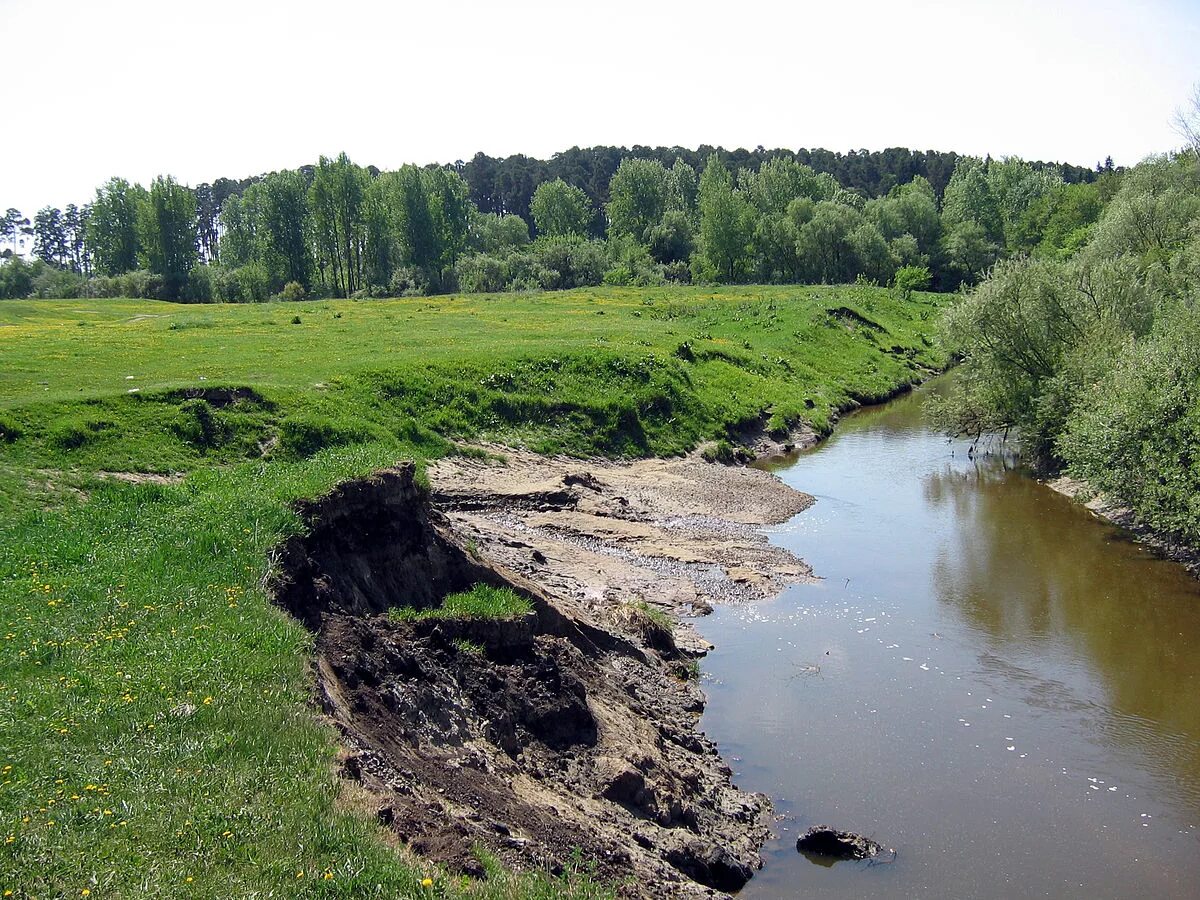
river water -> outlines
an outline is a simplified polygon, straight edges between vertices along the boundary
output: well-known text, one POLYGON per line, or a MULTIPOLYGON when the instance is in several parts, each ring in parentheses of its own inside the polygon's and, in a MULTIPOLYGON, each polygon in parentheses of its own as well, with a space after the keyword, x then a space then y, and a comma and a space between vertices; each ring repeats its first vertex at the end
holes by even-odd
POLYGON ((765 866, 739 896, 747 898, 1200 898, 1200 587, 1180 566, 1155 559, 1120 532, 1024 474, 1000 448, 970 460, 965 442, 949 442, 926 426, 919 392, 843 419, 832 439, 776 470, 788 484, 817 496, 817 503, 771 536, 810 563, 823 582, 798 586, 759 606, 719 608, 699 626, 717 648, 703 663, 708 706, 701 725, 730 761, 740 787, 769 794, 779 815, 776 838, 764 850, 765 866), (818 865, 795 851, 796 834, 815 823, 858 831, 897 851, 891 863, 818 865))

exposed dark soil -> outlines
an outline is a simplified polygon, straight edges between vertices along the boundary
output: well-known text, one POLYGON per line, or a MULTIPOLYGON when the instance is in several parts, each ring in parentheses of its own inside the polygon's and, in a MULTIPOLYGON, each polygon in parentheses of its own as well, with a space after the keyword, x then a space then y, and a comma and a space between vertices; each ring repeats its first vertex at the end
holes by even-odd
MULTIPOLYGON (((471 849, 480 844, 512 866, 561 870, 577 854, 629 896, 710 896, 739 889, 760 863, 758 850, 768 833, 768 798, 738 790, 712 744, 696 727, 704 700, 669 626, 639 605, 613 603, 607 613, 491 562, 415 486, 411 464, 348 484, 303 508, 308 534, 290 540, 278 553, 277 601, 315 632, 317 689, 324 708, 341 730, 349 751, 344 770, 376 798, 379 820, 418 853, 464 873, 483 874, 471 849), (471 622, 428 619, 393 622, 385 613, 390 606, 436 607, 445 595, 480 583, 509 586, 532 602, 534 613, 506 621, 471 622)), ((596 493, 607 473, 578 472, 554 491, 596 493)), ((562 509, 561 498, 545 497, 546 508, 562 509)), ((541 566, 526 546, 530 566, 541 566)))

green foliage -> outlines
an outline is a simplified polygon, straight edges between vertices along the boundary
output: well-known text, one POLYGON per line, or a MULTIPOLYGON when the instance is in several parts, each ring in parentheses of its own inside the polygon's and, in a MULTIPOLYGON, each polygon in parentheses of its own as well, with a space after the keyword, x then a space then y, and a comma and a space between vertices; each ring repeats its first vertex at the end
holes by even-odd
POLYGON ((447 595, 437 607, 419 609, 411 607, 393 607, 387 611, 389 618, 399 622, 403 621, 449 619, 509 619, 518 618, 533 612, 532 603, 509 588, 492 586, 480 583, 466 591, 447 595))
POLYGON ((505 258, 483 253, 476 253, 463 256, 456 267, 456 278, 461 290, 468 293, 483 293, 504 291, 510 282, 509 271, 505 258))
POLYGON ((568 184, 560 179, 541 183, 533 194, 531 212, 539 236, 566 238, 581 238, 586 235, 592 216, 592 210, 586 194, 578 188, 568 184))
POLYGON ((510 214, 503 216, 491 213, 480 213, 473 217, 471 224, 471 242, 475 248, 485 253, 492 254, 508 251, 528 244, 530 239, 528 224, 519 216, 510 214))
MULTIPOLYGON (((609 185, 610 200, 607 206, 610 234, 616 236, 630 236, 641 243, 646 240, 650 229, 658 225, 663 218, 667 203, 668 171, 659 160, 628 158, 621 162, 609 185)), ((686 189, 681 183, 676 189, 678 196, 676 202, 683 206, 687 202, 684 196, 686 189)))
POLYGON ((283 287, 279 295, 281 300, 285 302, 293 302, 303 300, 306 294, 304 286, 298 281, 289 281, 283 287))
POLYGON ((87 284, 83 277, 71 271, 44 264, 33 278, 27 296, 45 299, 69 299, 84 296, 87 284))
POLYGON ((903 299, 909 299, 914 291, 927 290, 932 280, 932 276, 928 268, 923 266, 905 266, 898 269, 894 275, 893 286, 903 299))
POLYGON ((949 430, 973 435, 1001 429, 1019 428, 1023 445, 1030 457, 1044 465, 1054 465, 1053 443, 1081 384, 1082 367, 1090 355, 1111 346, 1115 334, 1141 335, 1149 326, 1154 300, 1129 260, 1119 260, 1092 268, 1044 259, 1018 259, 999 263, 988 278, 946 314, 943 327, 947 345, 967 357, 969 374, 962 377, 959 395, 942 409, 941 424, 949 430))
MULTIPOLYGON (((975 280, 1004 254, 1031 250, 1067 258, 1088 244, 1100 208, 1115 192, 1122 170, 1087 171, 1066 165, 971 159, 939 154, 891 149, 880 154, 773 151, 704 151, 717 161, 701 201, 698 151, 639 148, 574 148, 545 163, 520 156, 494 161, 482 154, 457 166, 405 166, 389 173, 356 165, 344 154, 307 167, 236 181, 224 178, 191 190, 165 177, 148 190, 114 178, 101 187, 91 205, 42 208, 33 223, 11 208, 0 221, 0 233, 16 254, 18 237, 34 235, 34 250, 44 264, 93 279, 81 287, 76 280, 46 278, 37 296, 156 297, 196 302, 262 300, 279 294, 287 283, 299 283, 308 297, 413 296, 429 292, 554 289, 598 282, 590 273, 577 278, 523 250, 533 220, 541 237, 581 239, 608 235, 610 265, 600 274, 611 284, 654 284, 660 280, 782 283, 888 281, 897 266, 928 266, 939 290, 975 280), (627 241, 646 247, 660 270, 637 263, 627 241), (140 265, 151 273, 147 280, 117 281, 140 265), (945 188, 945 209, 938 216, 938 193, 945 188)), ((14 277, 0 280, 0 294, 28 297, 33 287, 14 277)))
POLYGON ((987 229, 981 223, 971 220, 958 222, 948 227, 944 237, 943 248, 948 271, 957 277, 958 281, 973 282, 986 273, 999 257, 1001 248, 988 235, 987 229))
POLYGON ((196 205, 194 192, 179 184, 170 176, 155 178, 147 199, 139 206, 138 221, 138 235, 145 267, 163 278, 163 299, 175 299, 181 296, 190 273, 197 260, 196 205))
POLYGON ((699 183, 700 236, 697 261, 699 278, 731 283, 741 280, 744 276, 749 259, 750 241, 753 231, 753 209, 740 193, 735 192, 730 174, 715 153, 709 158, 699 183))
POLYGON ((1143 522, 1161 533, 1179 536, 1190 543, 1200 542, 1200 315, 1194 307, 1180 306, 1161 318, 1145 340, 1124 342, 1110 365, 1075 399, 1055 448, 1072 472, 1094 488, 1130 504, 1143 522))
POLYGON ((192 269, 188 276, 182 295, 187 301, 204 303, 211 302, 218 299, 216 281, 211 267, 207 265, 199 265, 192 269))
POLYGON ((1078 251, 1087 241, 1104 207, 1098 182, 1078 184, 1064 184, 1045 194, 1029 206, 1010 238, 1010 243, 1024 249, 1066 258, 1078 251))
POLYGON ((91 215, 87 227, 87 243, 95 270, 99 275, 116 276, 137 268, 142 249, 138 228, 139 210, 148 198, 145 189, 119 178, 113 178, 98 189, 91 207, 91 215))
POLYGON ((944 228, 949 232, 966 225, 972 226, 971 231, 978 234, 981 241, 996 245, 1003 243, 1004 234, 1000 203, 995 194, 986 163, 976 158, 964 157, 958 164, 944 194, 942 215, 944 228))
POLYGON ((308 182, 300 172, 285 171, 268 175, 262 182, 247 190, 261 193, 261 197, 253 205, 258 208, 260 218, 257 228, 261 243, 256 249, 255 257, 267 267, 271 286, 295 284, 301 288, 301 295, 290 299, 302 299, 305 286, 311 283, 312 256, 308 237, 312 228, 307 204, 308 182))
POLYGON ((683 211, 668 209, 663 215, 661 221, 647 229, 645 242, 650 253, 657 262, 664 264, 685 262, 690 258, 695 246, 694 230, 691 217, 683 211))
POLYGON ((603 277, 604 284, 627 286, 631 285, 645 287, 664 284, 663 266, 657 265, 648 247, 634 239, 632 235, 627 234, 620 237, 611 238, 607 245, 608 265, 603 277))
POLYGON ((6 260, 0 261, 0 299, 21 299, 29 296, 33 290, 34 279, 44 268, 44 264, 40 260, 32 264, 19 257, 12 257, 6 260))
POLYGON ((320 157, 308 195, 308 206, 313 228, 316 265, 321 276, 339 296, 348 297, 363 286, 366 254, 366 232, 363 211, 369 180, 368 172, 351 162, 343 152, 335 159, 320 157))
POLYGON ((232 280, 227 284, 230 295, 226 298, 232 302, 261 302, 268 299, 270 292, 270 279, 268 271, 262 263, 256 261, 252 261, 232 271, 232 280))
POLYGON ((1149 161, 1125 174, 1120 187, 1096 225, 1084 256, 1087 261, 1102 261, 1122 254, 1136 258, 1149 277, 1158 278, 1166 276, 1183 264, 1181 253, 1196 235, 1200 218, 1200 167, 1183 159, 1162 158, 1149 161))
MULTIPOLYGON (((1083 225, 1091 234, 1085 247, 1065 261, 1049 257, 1000 262, 983 283, 954 307, 944 321, 947 347, 965 357, 954 394, 935 407, 936 418, 950 431, 970 434, 1017 427, 1023 448, 1033 461, 1052 469, 1063 466, 1095 488, 1129 504, 1142 521, 1159 530, 1200 542, 1200 342, 1200 322, 1195 311, 1200 292, 1200 198, 1200 176, 1190 159, 1153 159, 1125 174, 1114 197, 1095 222, 1083 225)), ((1045 241, 1057 244, 1066 227, 1092 217, 1097 200, 1091 189, 1054 190, 1030 206, 1045 241), (1061 211, 1057 233, 1049 225, 1061 211)))

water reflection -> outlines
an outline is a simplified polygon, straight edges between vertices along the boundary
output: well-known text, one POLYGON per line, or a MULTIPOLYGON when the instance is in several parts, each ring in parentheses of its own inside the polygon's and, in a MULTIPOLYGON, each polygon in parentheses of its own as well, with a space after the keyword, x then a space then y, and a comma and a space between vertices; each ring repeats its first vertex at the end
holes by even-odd
POLYGON ((796 456, 778 472, 785 481, 818 496, 818 503, 773 536, 812 564, 824 583, 798 587, 763 607, 719 610, 700 625, 718 649, 704 664, 710 703, 702 725, 732 760, 740 786, 769 793, 784 818, 764 871, 745 889, 748 898, 823 897, 1195 897, 1200 879, 1200 689, 1200 588, 1180 567, 1155 560, 1124 535, 1025 475, 1002 444, 969 457, 966 443, 948 443, 924 424, 919 394, 849 418, 829 443, 796 456), (862 831, 900 850, 896 864, 868 869, 811 866, 795 849, 795 830, 820 823, 862 831))
MULTIPOLYGON (((1071 660, 1086 668, 1104 694, 1094 724, 1111 739, 1141 749, 1153 758, 1153 767, 1177 781, 1180 789, 1200 808, 1200 658, 1193 642, 1200 605, 1200 587, 1182 568, 1156 560, 1119 529, 1085 516, 1076 505, 1033 481, 1010 464, 986 461, 965 472, 944 470, 928 474, 924 486, 925 499, 951 516, 953 523, 931 569, 937 599, 972 628, 985 635, 993 650, 981 659, 998 671, 1013 654, 1011 649, 1071 660)), ((1062 704, 1060 692, 1032 678, 1028 700, 1036 705, 1062 704)), ((1021 679, 1009 666, 1008 679, 1021 679)), ((1069 704, 1068 711, 1087 712, 1069 704)))

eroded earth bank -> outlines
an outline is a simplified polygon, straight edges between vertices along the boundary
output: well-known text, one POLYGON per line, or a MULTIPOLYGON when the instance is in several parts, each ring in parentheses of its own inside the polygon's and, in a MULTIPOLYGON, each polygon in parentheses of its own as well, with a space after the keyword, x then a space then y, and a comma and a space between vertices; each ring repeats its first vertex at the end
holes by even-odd
POLYGON ((431 491, 419 489, 409 463, 350 483, 300 509, 308 529, 280 549, 275 599, 315 632, 315 666, 321 705, 343 733, 346 775, 366 789, 381 821, 413 850, 454 870, 479 874, 474 848, 482 846, 511 866, 562 869, 581 856, 628 896, 709 896, 737 890, 753 874, 771 820, 768 799, 738 790, 712 743, 696 727, 704 702, 693 663, 706 646, 678 615, 702 614, 714 603, 752 601, 813 576, 800 560, 768 544, 760 526, 783 522, 812 502, 764 471, 709 464, 696 458, 618 463, 551 459, 507 450, 502 460, 449 459, 431 469, 431 491), (481 584, 510 587, 532 603, 533 613, 508 620, 391 620, 391 606, 436 607, 447 594, 481 584))

